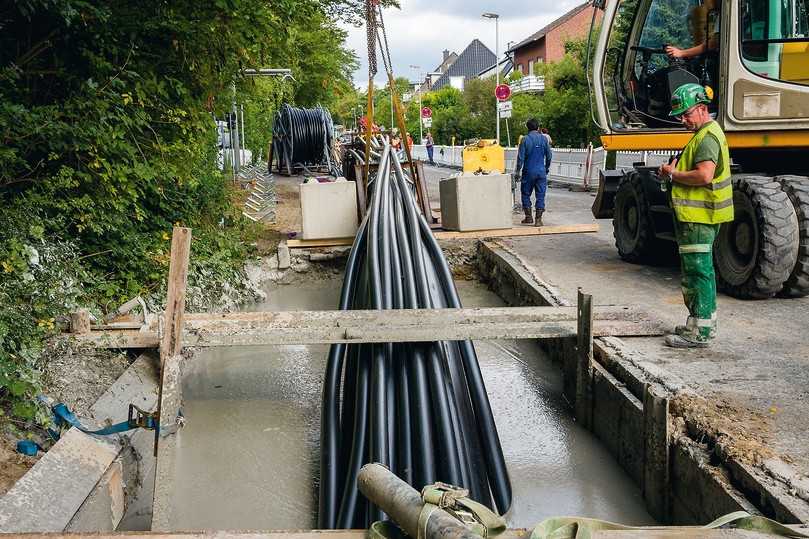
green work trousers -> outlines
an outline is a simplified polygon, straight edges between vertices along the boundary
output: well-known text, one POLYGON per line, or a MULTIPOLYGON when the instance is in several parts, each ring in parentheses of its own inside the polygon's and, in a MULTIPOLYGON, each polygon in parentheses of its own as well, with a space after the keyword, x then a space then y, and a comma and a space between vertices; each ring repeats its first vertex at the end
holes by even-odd
POLYGON ((701 340, 714 337, 716 321, 716 283, 712 253, 713 243, 721 225, 684 222, 676 222, 676 232, 682 271, 682 290, 685 303, 690 315, 686 326, 701 340))

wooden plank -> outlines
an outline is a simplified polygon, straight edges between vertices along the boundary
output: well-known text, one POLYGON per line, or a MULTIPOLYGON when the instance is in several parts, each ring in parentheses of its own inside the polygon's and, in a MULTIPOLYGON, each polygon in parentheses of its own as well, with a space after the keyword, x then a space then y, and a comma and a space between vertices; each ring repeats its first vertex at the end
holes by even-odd
MULTIPOLYGON (((173 532, 139 531, 104 533, 72 533, 50 534, 36 533, 22 534, 18 537, 28 539, 171 539, 365 539, 368 531, 363 529, 345 530, 308 530, 243 531, 211 531, 173 532)), ((498 539, 527 539, 530 535, 530 529, 509 529, 498 535, 498 539)))
POLYGON ((670 522, 670 503, 669 499, 670 485, 670 437, 668 421, 669 407, 669 400, 661 391, 650 383, 645 390, 643 402, 644 406, 644 450, 642 491, 647 508, 652 516, 660 522, 666 523, 670 522))
MULTIPOLYGON (((340 342, 401 342, 476 339, 511 339, 572 337, 578 334, 576 307, 532 307, 441 309, 322 311, 207 313, 186 315, 183 339, 184 346, 211 346, 297 344, 324 344, 340 342)), ((604 306, 594 308, 593 336, 618 335, 627 336, 662 335, 663 327, 647 313, 620 306, 604 306)), ((158 341, 156 329, 146 332, 97 332, 72 338, 101 347, 155 346, 158 341)))
POLYGON ((75 334, 84 334, 89 333, 91 329, 90 316, 89 311, 85 309, 81 309, 70 314, 70 331, 75 334))
POLYGON ((171 479, 175 471, 177 452, 177 439, 176 432, 180 424, 180 411, 182 400, 182 356, 172 356, 164 360, 161 374, 162 378, 160 390, 159 417, 159 429, 156 433, 156 438, 155 453, 156 457, 151 529, 155 531, 170 531, 173 521, 172 490, 175 484, 171 479))
POLYGON ((585 295, 579 287, 578 292, 577 311, 576 384, 575 414, 577 419, 584 427, 589 429, 592 423, 592 390, 593 334, 594 321, 592 295, 586 294, 585 295))
POLYGON ((187 279, 190 256, 191 234, 191 229, 183 227, 174 227, 172 238, 171 252, 167 291, 167 302, 163 320, 162 334, 159 345, 159 353, 161 368, 161 380, 159 388, 158 407, 157 412, 160 423, 160 428, 155 430, 154 443, 154 456, 158 457, 158 448, 159 438, 172 433, 163 429, 164 417, 168 421, 174 422, 176 415, 171 415, 173 410, 169 409, 164 413, 163 406, 166 399, 173 397, 164 395, 164 386, 172 380, 174 364, 169 365, 170 358, 177 363, 173 358, 180 357, 183 344, 183 324, 185 309, 185 302, 187 279))
POLYGON ((593 539, 759 539, 772 538, 774 535, 750 530, 732 529, 705 529, 694 527, 682 527, 678 528, 649 528, 633 530, 607 530, 597 531, 592 535, 593 539))
POLYGON ((295 248, 311 248, 328 247, 351 246, 354 240, 354 237, 347 237, 343 238, 315 239, 304 240, 302 239, 287 239, 287 245, 290 249, 295 248))
POLYGON ((593 233, 599 231, 599 226, 596 222, 591 224, 557 225, 549 225, 538 227, 531 226, 515 227, 508 229, 498 229, 462 232, 450 231, 440 231, 435 233, 435 237, 440 240, 449 239, 479 239, 493 237, 506 237, 529 236, 576 233, 593 233))
POLYGON ((186 288, 190 254, 191 236, 191 229, 183 227, 173 227, 167 294, 167 301, 164 318, 165 324, 160 344, 160 350, 161 364, 166 358, 181 354, 182 342, 181 336, 185 305, 186 288))
MULTIPOLYGON (((576 233, 594 233, 599 231, 599 226, 596 222, 591 224, 557 225, 548 225, 540 227, 515 227, 507 229, 497 229, 461 232, 440 230, 434 232, 435 238, 440 240, 457 239, 480 239, 496 237, 516 237, 576 233)), ((288 248, 310 248, 344 246, 351 246, 353 242, 353 238, 313 239, 308 240, 296 239, 287 240, 288 248)))

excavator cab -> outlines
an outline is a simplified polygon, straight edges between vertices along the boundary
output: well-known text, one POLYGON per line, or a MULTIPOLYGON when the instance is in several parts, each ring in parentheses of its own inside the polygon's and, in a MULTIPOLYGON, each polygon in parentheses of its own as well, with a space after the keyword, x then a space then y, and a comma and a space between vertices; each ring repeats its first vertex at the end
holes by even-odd
MULTIPOLYGON (((678 120, 669 116, 671 95, 677 87, 690 81, 704 85, 712 99, 708 109, 727 135, 732 164, 736 221, 723 225, 713 249, 720 289, 739 298, 809 295, 809 163, 805 158, 809 145, 809 0, 595 0, 594 6, 603 10, 600 33, 592 57, 592 102, 596 122, 602 131, 602 144, 607 151, 637 151, 662 150, 677 154, 693 135, 678 120)), ((667 193, 662 191, 654 168, 640 166, 602 171, 593 213, 596 218, 612 218, 619 256, 630 262, 658 262, 673 252, 674 224, 667 193)))

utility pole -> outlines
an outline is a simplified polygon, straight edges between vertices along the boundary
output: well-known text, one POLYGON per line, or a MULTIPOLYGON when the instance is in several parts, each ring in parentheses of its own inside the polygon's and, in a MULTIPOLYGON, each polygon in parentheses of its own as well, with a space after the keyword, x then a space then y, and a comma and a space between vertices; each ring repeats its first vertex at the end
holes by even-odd
MULTIPOLYGON (((421 86, 421 82, 419 82, 417 91, 418 95, 418 114, 417 114, 419 126, 419 136, 418 143, 422 145, 423 137, 423 132, 422 128, 423 122, 421 115, 422 105, 421 86)), ((422 79, 424 78, 420 71, 421 67, 416 65, 410 65, 409 67, 417 72, 419 77, 422 79)))
POLYGON ((236 98, 236 86, 234 81, 232 84, 232 107, 231 111, 233 123, 232 124, 234 128, 231 131, 231 149, 233 153, 234 161, 234 179, 241 167, 241 154, 239 130, 239 123, 238 110, 236 98))
MULTIPOLYGON (((495 70, 496 74, 496 84, 498 87, 500 83, 499 54, 499 14, 493 13, 483 13, 482 17, 495 20, 496 38, 495 48, 496 48, 495 70)), ((495 97, 496 132, 497 145, 500 145, 500 127, 499 104, 499 100, 495 97)))

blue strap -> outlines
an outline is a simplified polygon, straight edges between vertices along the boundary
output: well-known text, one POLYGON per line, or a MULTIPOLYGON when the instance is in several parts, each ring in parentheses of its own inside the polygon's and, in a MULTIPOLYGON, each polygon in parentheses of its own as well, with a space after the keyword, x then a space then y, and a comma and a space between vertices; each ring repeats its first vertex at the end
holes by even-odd
POLYGON ((91 430, 84 427, 77 418, 64 403, 58 403, 52 407, 55 423, 59 426, 72 426, 87 434, 96 435, 106 435, 119 433, 138 428, 155 429, 158 423, 153 416, 147 414, 143 416, 142 412, 131 404, 130 406, 128 419, 126 420, 98 430, 91 430), (141 413, 138 415, 133 415, 133 409, 141 413))
POLYGON ((28 456, 36 456, 37 452, 42 448, 37 443, 31 440, 19 440, 16 445, 16 449, 18 453, 28 456))

